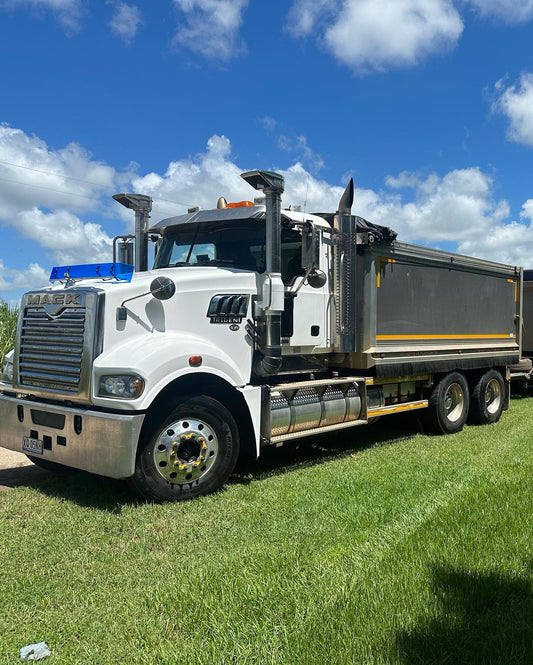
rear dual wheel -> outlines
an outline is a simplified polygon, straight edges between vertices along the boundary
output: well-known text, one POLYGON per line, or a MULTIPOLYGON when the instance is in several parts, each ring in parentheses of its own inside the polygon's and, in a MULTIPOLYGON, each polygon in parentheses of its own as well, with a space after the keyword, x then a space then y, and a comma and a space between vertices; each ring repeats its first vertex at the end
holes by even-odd
POLYGON ((463 374, 455 371, 442 378, 432 391, 428 401, 428 408, 425 414, 425 423, 427 428, 434 433, 443 434, 455 433, 462 429, 466 421, 469 410, 469 391, 467 381, 463 374))
POLYGON ((505 391, 505 384, 502 374, 498 371, 493 369, 486 372, 478 379, 470 397, 468 384, 464 375, 459 372, 453 372, 443 377, 433 390, 428 401, 428 408, 425 415, 425 423, 430 432, 447 434, 457 432, 462 429, 467 420, 472 423, 479 424, 488 424, 497 422, 500 418, 503 410, 505 391))
POLYGON ((500 418, 503 410, 505 393, 505 384, 502 374, 496 370, 490 370, 482 375, 476 384, 472 393, 472 402, 469 417, 469 422, 476 424, 488 424, 497 422, 500 418))

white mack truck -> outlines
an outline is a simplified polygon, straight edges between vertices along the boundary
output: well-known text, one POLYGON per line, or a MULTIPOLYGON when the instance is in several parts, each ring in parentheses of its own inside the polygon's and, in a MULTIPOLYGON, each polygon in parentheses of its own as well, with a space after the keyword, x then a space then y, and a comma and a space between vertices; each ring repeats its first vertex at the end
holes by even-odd
POLYGON ((214 491, 227 481, 240 455, 259 456, 262 447, 306 436, 364 425, 376 417, 420 409, 427 429, 448 434, 460 430, 467 420, 480 424, 496 422, 509 403, 508 368, 520 358, 522 271, 518 268, 397 242, 395 232, 352 215, 353 181, 345 190, 336 213, 307 214, 281 207, 284 178, 271 171, 243 172, 244 180, 264 195, 264 203, 227 204, 222 198, 215 210, 196 210, 149 225, 151 198, 133 193, 113 197, 135 211, 135 236, 118 238, 119 260, 107 265, 54 267, 50 286, 23 295, 15 348, 7 357, 0 387, 0 446, 26 453, 36 464, 52 469, 68 466, 131 482, 137 491, 152 500, 183 500, 214 491), (148 270, 149 240, 157 242, 153 268, 148 270))

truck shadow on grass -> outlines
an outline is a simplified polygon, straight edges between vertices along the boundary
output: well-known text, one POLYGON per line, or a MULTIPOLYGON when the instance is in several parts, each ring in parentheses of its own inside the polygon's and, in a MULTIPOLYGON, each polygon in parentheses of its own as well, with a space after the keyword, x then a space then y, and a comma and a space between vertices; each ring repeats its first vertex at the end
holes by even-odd
MULTIPOLYGON (((351 430, 302 438, 280 448, 270 447, 264 448, 258 460, 241 460, 226 485, 240 484, 245 485, 294 470, 319 465, 379 445, 385 445, 416 436, 421 431, 413 414, 401 414, 394 419, 383 419, 368 427, 358 427, 351 430)), ((0 470, 0 488, 7 490, 18 487, 31 487, 51 497, 74 502, 78 505, 118 514, 126 506, 147 503, 135 495, 126 482, 70 469, 60 473, 51 473, 30 464, 29 466, 0 470)))
POLYGON ((281 447, 270 446, 262 449, 259 460, 241 460, 228 483, 246 484, 293 470, 311 467, 354 454, 375 446, 391 444, 417 436, 422 430, 416 414, 397 414, 395 418, 383 418, 370 425, 335 431, 328 434, 319 434, 289 441, 281 447))
MULTIPOLYGON (((398 634, 394 647, 396 652, 394 661, 407 664, 436 665, 447 663, 455 665, 531 665, 533 661, 533 590, 530 580, 503 576, 493 573, 475 573, 449 567, 438 567, 433 571, 434 589, 438 617, 426 618, 414 629, 398 634)), ((533 561, 529 565, 529 571, 533 573, 533 561)))
MULTIPOLYGON (((377 418, 373 424, 334 431, 328 434, 320 434, 294 439, 281 447, 270 446, 264 447, 258 460, 241 459, 234 473, 227 484, 247 484, 294 470, 314 466, 344 457, 348 454, 355 454, 375 446, 394 445, 402 440, 407 441, 419 435, 439 436, 428 432, 423 423, 424 411, 395 414, 393 418, 387 417, 377 418)), ((531 393, 521 393, 511 396, 511 400, 532 399, 531 393)), ((482 427, 486 425, 470 425, 468 427, 482 427)))
POLYGON ((124 506, 141 503, 133 494, 125 482, 91 474, 73 469, 67 469, 59 474, 46 471, 34 465, 20 467, 0 469, 0 490, 7 491, 20 487, 32 488, 50 497, 74 502, 78 505, 113 513, 120 513, 124 506))

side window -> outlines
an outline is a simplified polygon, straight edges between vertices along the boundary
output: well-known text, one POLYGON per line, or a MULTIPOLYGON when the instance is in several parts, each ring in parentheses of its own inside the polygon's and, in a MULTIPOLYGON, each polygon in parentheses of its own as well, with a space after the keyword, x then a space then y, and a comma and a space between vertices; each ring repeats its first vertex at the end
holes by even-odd
POLYGON ((265 261, 265 246, 264 242, 260 244, 252 244, 250 247, 250 252, 254 259, 257 272, 262 273, 266 270, 265 261))
POLYGON ((281 246, 281 268, 282 280, 285 285, 292 284, 296 277, 305 275, 305 271, 302 267, 302 239, 299 231, 291 229, 282 229, 281 246))

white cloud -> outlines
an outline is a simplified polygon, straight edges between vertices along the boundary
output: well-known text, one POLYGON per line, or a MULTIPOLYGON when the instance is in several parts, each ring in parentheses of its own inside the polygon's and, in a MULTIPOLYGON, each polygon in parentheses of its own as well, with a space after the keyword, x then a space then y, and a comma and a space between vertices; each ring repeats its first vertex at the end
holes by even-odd
MULTIPOLYGON (((215 208, 218 197, 223 196, 229 201, 252 200, 256 197, 261 197, 261 193, 253 189, 241 178, 240 173, 258 166, 254 164, 247 166, 238 165, 232 160, 230 140, 224 136, 213 135, 208 141, 205 151, 192 157, 170 163, 164 175, 151 173, 133 178, 132 183, 134 190, 154 197, 152 219, 156 220, 184 213, 187 206, 199 206, 206 209, 215 208), (173 205, 169 200, 182 202, 182 206, 173 205)), ((335 210, 343 189, 339 186, 333 186, 317 178, 299 162, 286 169, 273 168, 285 177, 285 190, 283 197, 284 203, 305 206, 307 211, 316 210, 335 210)))
POLYGON ((501 19, 510 24, 529 21, 533 16, 533 0, 463 0, 466 4, 470 4, 479 12, 481 16, 501 19))
MULTIPOLYGON (((78 144, 70 144, 56 151, 39 138, 4 124, 0 124, 0 227, 4 227, 8 232, 36 242, 46 253, 50 262, 59 264, 102 261, 102 257, 111 257, 111 238, 101 225, 84 219, 88 215, 104 215, 111 204, 110 196, 130 181, 131 174, 118 172, 110 166, 92 159, 91 155, 78 144)), ((42 268, 36 267, 20 272, 2 264, 2 284, 10 283, 14 289, 33 284, 38 279, 42 282, 42 268), (27 284, 18 280, 19 273, 29 278, 27 284)))
MULTIPOLYGON (((521 219, 528 219, 533 222, 533 199, 529 199, 522 205, 522 210, 520 214, 521 219)), ((532 262, 533 264, 533 260, 532 258, 532 262)))
POLYGON ((40 138, 26 134, 22 130, 0 123, 0 178, 2 182, 0 193, 0 217, 5 217, 13 210, 27 209, 36 206, 54 209, 64 207, 76 211, 94 210, 99 204, 99 198, 104 188, 113 189, 119 176, 113 168, 92 159, 90 154, 78 144, 72 143, 59 150, 53 150, 40 138))
MULTIPOLYGON (((378 224, 391 227, 398 232, 400 241, 418 243, 437 248, 442 242, 456 245, 458 252, 498 262, 528 266, 532 265, 529 248, 533 243, 533 229, 531 224, 516 222, 507 223, 510 213, 508 203, 504 200, 493 200, 493 179, 477 168, 452 171, 441 177, 435 174, 423 178, 414 173, 402 173, 395 177, 387 177, 385 191, 356 188, 352 212, 378 224)), ((302 205, 307 198, 307 211, 335 211, 343 189, 315 179, 298 164, 282 172, 286 179, 286 193, 283 201, 302 205)), ((523 205, 533 217, 533 200, 523 205)))
POLYGON ((312 33, 316 25, 329 19, 334 18, 338 10, 338 3, 334 0, 315 0, 314 2, 310 0, 296 0, 293 5, 289 13, 286 27, 290 32, 296 36, 307 36, 312 33))
POLYGON ((215 208, 219 196, 225 196, 227 200, 239 200, 253 196, 253 192, 240 177, 241 169, 231 161, 231 143, 225 136, 214 135, 208 140, 205 152, 177 161, 170 162, 164 174, 150 173, 132 178, 132 184, 135 191, 165 200, 155 200, 153 206, 152 219, 157 220, 167 216, 182 214, 187 206, 199 206, 203 208, 215 208), (176 206, 167 201, 177 201, 183 205, 176 206))
POLYGON ((394 188, 406 188, 412 199, 405 203, 398 194, 392 199, 384 198, 376 208, 373 221, 385 224, 385 218, 389 219, 388 224, 400 232, 403 239, 428 243, 477 241, 491 229, 500 226, 509 215, 509 206, 505 200, 495 201, 492 195, 493 179, 478 168, 449 171, 443 178, 433 174, 424 179, 412 173, 404 173, 396 178, 387 178, 387 185, 394 188))
POLYGON ((296 135, 290 130, 281 126, 276 119, 269 116, 265 116, 257 119, 262 126, 267 134, 272 137, 279 150, 288 153, 292 158, 296 160, 313 173, 316 173, 325 166, 323 158, 309 146, 306 136, 300 135, 296 135))
POLYGON ((533 219, 533 199, 524 204, 520 218, 525 221, 509 221, 510 210, 507 201, 493 199, 493 179, 478 168, 451 171, 441 178, 434 174, 423 179, 416 174, 403 173, 396 177, 387 178, 387 185, 395 189, 411 190, 414 200, 405 204, 400 198, 388 201, 381 196, 376 205, 369 209, 370 218, 378 223, 387 224, 399 231, 400 239, 435 246, 442 242, 458 243, 456 252, 502 263, 533 268, 530 249, 533 243, 533 225, 527 222, 526 218, 533 219))
POLYGON ((103 230, 100 224, 82 221, 77 216, 66 210, 60 210, 56 212, 46 213, 36 208, 21 211, 14 217, 13 224, 21 235, 34 240, 38 239, 40 245, 45 249, 50 250, 55 262, 67 265, 77 263, 87 263, 101 261, 103 256, 111 260, 111 253, 112 239, 103 230))
POLYGON ((226 62, 243 51, 244 45, 239 35, 243 13, 247 6, 249 0, 174 0, 175 6, 179 9, 185 20, 185 25, 179 28, 175 37, 175 42, 210 60, 226 62))
POLYGON ((69 32, 77 32, 81 27, 80 23, 83 12, 82 7, 81 0, 0 0, 0 9, 11 10, 19 8, 28 8, 37 14, 47 10, 52 12, 63 27, 69 32))
POLYGON ((503 80, 498 81, 495 87, 497 96, 497 99, 493 105, 493 110, 504 114, 509 120, 508 138, 513 141, 533 147, 533 73, 524 73, 520 78, 519 83, 505 87, 505 84, 503 80))
POLYGON ((143 21, 141 13, 137 6, 128 4, 123 2, 116 2, 114 15, 109 23, 112 32, 127 44, 131 43, 135 37, 139 28, 143 21))
POLYGON ((311 149, 305 136, 300 136, 292 137, 284 135, 280 135, 277 140, 278 147, 282 150, 290 154, 305 166, 314 174, 324 167, 324 161, 320 155, 311 149))
POLYGON ((264 128, 267 132, 271 132, 275 130, 277 123, 276 119, 273 118, 269 116, 265 116, 258 119, 259 122, 264 128))
POLYGON ((489 228, 484 236, 463 241, 459 244, 458 251, 462 253, 526 268, 533 268, 530 248, 533 242, 533 225, 513 221, 508 224, 496 226, 489 228))
POLYGON ((2 259, 0 259, 0 290, 4 292, 25 291, 40 287, 48 283, 50 272, 45 270, 39 265, 35 263, 29 264, 26 269, 10 269, 5 266, 2 259))
POLYGON ((296 0, 288 15, 287 28, 295 37, 315 36, 336 59, 360 73, 376 70, 384 70, 415 65, 430 55, 447 51, 454 48, 463 30, 463 23, 451 0, 398 0, 388 3, 380 3, 373 0, 343 0, 339 2, 332 0, 296 0))

